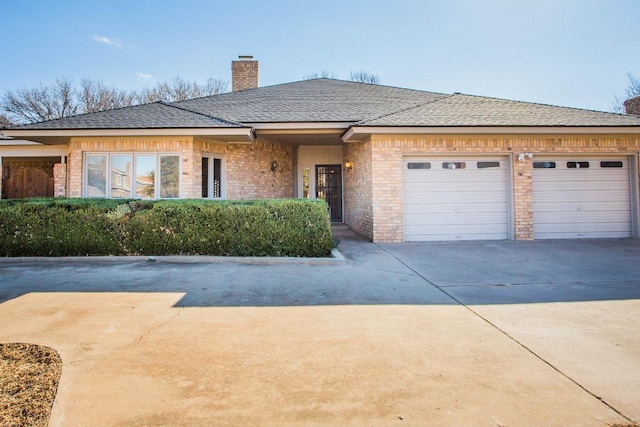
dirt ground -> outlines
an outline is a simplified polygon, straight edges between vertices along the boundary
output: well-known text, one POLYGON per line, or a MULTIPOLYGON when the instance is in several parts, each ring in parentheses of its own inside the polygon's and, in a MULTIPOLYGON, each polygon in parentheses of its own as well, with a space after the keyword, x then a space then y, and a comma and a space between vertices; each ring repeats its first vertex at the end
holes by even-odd
POLYGON ((33 344, 15 343, 0 343, 0 426, 4 427, 25 426, 46 426, 49 420, 61 373, 62 365, 61 359, 56 351, 50 348, 33 344))

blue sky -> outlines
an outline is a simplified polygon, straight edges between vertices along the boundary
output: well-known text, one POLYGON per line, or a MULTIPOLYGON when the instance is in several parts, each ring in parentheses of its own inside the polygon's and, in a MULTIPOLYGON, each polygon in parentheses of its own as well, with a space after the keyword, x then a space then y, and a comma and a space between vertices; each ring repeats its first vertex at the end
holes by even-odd
POLYGON ((447 93, 455 92, 607 111, 611 109, 615 95, 623 96, 630 72, 640 78, 640 0, 447 0, 341 1, 271 0, 267 1, 143 0, 82 1, 60 0, 2 0, 0 36, 2 43, 0 70, 0 92, 51 83, 60 77, 99 80, 110 86, 137 89, 176 77, 203 82, 210 77, 230 81, 230 62, 240 55, 253 55, 260 63, 260 85, 264 86, 299 80, 311 73, 327 70, 337 77, 347 79, 351 70, 365 70, 379 76, 382 84, 447 93))

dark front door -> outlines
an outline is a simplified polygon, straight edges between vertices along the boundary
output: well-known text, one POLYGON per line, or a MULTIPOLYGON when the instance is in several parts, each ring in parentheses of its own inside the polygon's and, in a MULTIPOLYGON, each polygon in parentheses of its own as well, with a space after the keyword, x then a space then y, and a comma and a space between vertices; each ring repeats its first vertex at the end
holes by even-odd
POLYGON ((328 203, 332 222, 342 222, 342 173, 341 164, 336 165, 316 165, 316 198, 324 200, 328 203))

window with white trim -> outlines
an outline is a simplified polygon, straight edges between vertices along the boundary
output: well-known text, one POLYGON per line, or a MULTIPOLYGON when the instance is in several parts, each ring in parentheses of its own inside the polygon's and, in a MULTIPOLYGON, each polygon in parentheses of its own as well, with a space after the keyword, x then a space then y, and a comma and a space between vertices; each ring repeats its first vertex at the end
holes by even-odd
POLYGON ((174 154, 146 153, 142 154, 126 153, 86 153, 85 157, 83 179, 83 197, 160 199, 161 198, 180 198, 180 155, 174 154))
POLYGON ((224 198, 225 191, 224 186, 224 173, 223 169, 224 165, 223 158, 218 156, 202 155, 202 198, 208 198, 213 199, 224 198))

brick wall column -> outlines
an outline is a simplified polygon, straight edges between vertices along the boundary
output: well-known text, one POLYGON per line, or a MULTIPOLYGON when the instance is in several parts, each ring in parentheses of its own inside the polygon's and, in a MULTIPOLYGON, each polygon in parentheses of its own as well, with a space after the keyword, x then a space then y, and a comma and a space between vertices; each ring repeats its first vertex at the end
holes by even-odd
POLYGON ((1 157, 0 159, 0 200, 2 197, 2 192, 3 174, 3 167, 1 161, 1 157))
POLYGON ((53 172, 54 180, 54 197, 66 197, 67 191, 67 165, 62 163, 54 164, 53 172))
POLYGON ((533 198, 532 175, 532 160, 527 158, 521 161, 514 155, 513 164, 513 187, 514 228, 514 236, 515 240, 533 240, 534 236, 533 229, 533 198))

